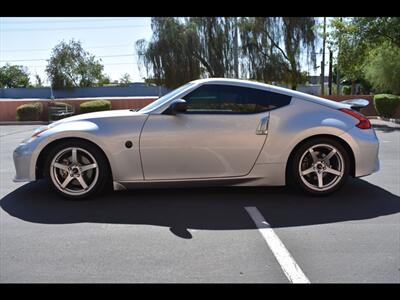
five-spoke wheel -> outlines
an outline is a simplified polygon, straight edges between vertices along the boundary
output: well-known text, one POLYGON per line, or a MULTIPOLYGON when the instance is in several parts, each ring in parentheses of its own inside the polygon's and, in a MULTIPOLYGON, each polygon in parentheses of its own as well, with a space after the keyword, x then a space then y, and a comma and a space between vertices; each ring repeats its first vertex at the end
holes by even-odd
POLYGON ((288 175, 288 179, 298 187, 311 194, 318 195, 322 195, 331 193, 338 189, 344 182, 349 172, 349 160, 347 152, 339 142, 333 139, 327 138, 309 140, 301 145, 294 154, 291 163, 288 175))
POLYGON ((89 143, 80 141, 73 143, 62 143, 56 146, 50 154, 48 158, 45 171, 50 182, 56 191, 69 198, 81 198, 93 194, 104 187, 107 176, 107 164, 104 156, 96 147, 89 143))

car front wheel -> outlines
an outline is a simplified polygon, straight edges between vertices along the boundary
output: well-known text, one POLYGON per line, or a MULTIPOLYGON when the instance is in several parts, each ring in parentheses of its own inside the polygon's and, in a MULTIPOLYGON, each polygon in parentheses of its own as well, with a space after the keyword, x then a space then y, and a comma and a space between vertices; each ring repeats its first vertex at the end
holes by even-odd
POLYGON ((109 176, 108 165, 103 153, 94 146, 89 143, 82 141, 77 142, 65 142, 57 145, 49 154, 45 166, 45 176, 54 190, 63 196, 69 199, 80 199, 89 197, 95 195, 105 188, 109 176))
POLYGON ((297 149, 291 162, 291 166, 289 175, 292 180, 290 180, 294 185, 307 193, 312 195, 321 196, 330 194, 341 188, 345 182, 348 176, 350 163, 348 154, 343 146, 337 140, 326 138, 314 139, 306 142, 297 149))

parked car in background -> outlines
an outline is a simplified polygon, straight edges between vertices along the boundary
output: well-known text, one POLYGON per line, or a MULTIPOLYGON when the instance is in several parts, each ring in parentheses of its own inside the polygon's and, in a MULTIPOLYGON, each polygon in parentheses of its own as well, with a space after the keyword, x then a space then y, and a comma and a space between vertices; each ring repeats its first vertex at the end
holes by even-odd
POLYGON ((288 89, 250 81, 227 79, 203 79, 190 82, 174 90, 138 111, 130 110, 119 110, 90 113, 66 118, 39 129, 14 151, 16 174, 15 181, 32 181, 44 178, 55 191, 69 198, 76 199, 96 195, 112 182, 114 188, 162 187, 203 185, 260 186, 280 186, 288 184, 312 195, 322 196, 335 192, 344 184, 348 176, 359 177, 368 175, 379 170, 378 151, 378 139, 368 119, 351 107, 364 105, 362 101, 339 103, 288 89))

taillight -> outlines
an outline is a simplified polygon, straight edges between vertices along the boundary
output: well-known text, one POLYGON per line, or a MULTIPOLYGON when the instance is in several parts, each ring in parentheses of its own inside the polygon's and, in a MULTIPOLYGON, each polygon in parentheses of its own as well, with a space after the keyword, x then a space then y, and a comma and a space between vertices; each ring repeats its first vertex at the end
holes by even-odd
POLYGON ((371 124, 369 120, 363 115, 351 109, 345 108, 343 108, 339 110, 357 119, 359 122, 356 126, 361 129, 369 129, 371 128, 371 124))

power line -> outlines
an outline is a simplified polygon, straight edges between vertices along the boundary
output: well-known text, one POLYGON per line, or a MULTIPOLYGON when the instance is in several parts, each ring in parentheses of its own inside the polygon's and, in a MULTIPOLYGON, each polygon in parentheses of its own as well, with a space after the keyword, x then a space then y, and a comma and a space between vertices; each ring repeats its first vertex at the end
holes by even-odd
MULTIPOLYGON (((0 62, 10 62, 27 61, 46 61, 50 59, 18 59, 16 60, 0 60, 0 62)), ((100 58, 117 57, 136 56, 138 55, 136 54, 122 54, 120 55, 112 55, 96 56, 100 58)))
POLYGON ((106 29, 125 28, 130 28, 145 27, 149 27, 149 25, 131 25, 129 26, 126 25, 122 26, 109 26, 89 27, 74 27, 54 28, 39 28, 19 29, 4 29, 0 30, 3 32, 7 32, 26 31, 48 31, 67 30, 80 30, 99 29, 106 29))
MULTIPOLYGON (((124 44, 120 45, 106 45, 100 46, 86 47, 84 48, 91 49, 110 48, 117 48, 128 47, 132 47, 135 45, 131 44, 124 44)), ((8 50, 4 50, 0 51, 0 53, 3 52, 24 52, 43 51, 50 51, 53 49, 10 49, 8 50)))
MULTIPOLYGON (((138 65, 138 63, 130 62, 126 62, 128 63, 107 63, 101 64, 105 66, 112 65, 138 65)), ((24 65, 24 67, 34 68, 47 67, 47 65, 24 65)))
POLYGON ((81 22, 95 22, 122 21, 132 21, 132 18, 109 18, 105 19, 91 18, 89 16, 89 19, 73 20, 70 19, 66 20, 53 20, 33 21, 23 21, 17 22, 19 21, 11 22, 0 22, 2 24, 30 24, 49 23, 63 23, 76 22, 74 23, 81 22))

